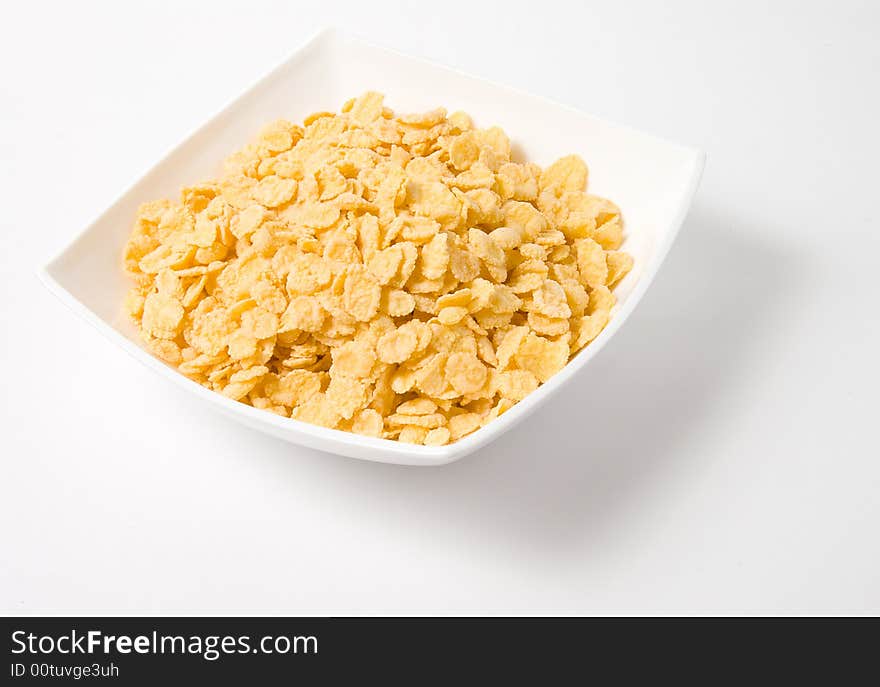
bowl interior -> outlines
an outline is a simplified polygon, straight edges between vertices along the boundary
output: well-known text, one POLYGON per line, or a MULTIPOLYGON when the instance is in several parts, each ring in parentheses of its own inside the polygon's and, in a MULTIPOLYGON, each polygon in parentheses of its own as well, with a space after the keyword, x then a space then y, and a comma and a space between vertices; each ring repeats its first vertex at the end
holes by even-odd
MULTIPOLYGON (((686 210, 702 163, 700 153, 618 125, 608 123, 556 104, 435 65, 328 31, 318 36, 185 141, 147 173, 46 267, 46 276, 92 316, 132 343, 138 344, 137 334, 120 309, 129 284, 121 269, 121 253, 139 203, 152 199, 177 196, 181 187, 216 175, 225 156, 245 144, 265 123, 281 116, 296 122, 317 110, 337 110, 344 101, 368 89, 385 92, 387 105, 399 111, 427 110, 442 105, 450 111, 463 110, 471 114, 478 126, 500 125, 510 135, 515 157, 546 165, 564 154, 579 153, 590 167, 589 191, 613 199, 623 210, 627 237, 623 248, 635 257, 635 268, 615 290, 619 300, 618 317, 625 316, 644 289, 637 288, 645 275, 653 276, 686 210)), ((485 442, 488 433, 497 434, 490 425, 461 442, 439 449, 407 446, 406 452, 428 456, 459 457, 485 442)), ((363 438, 325 429, 315 436, 333 436, 331 450, 352 455, 363 451, 345 448, 362 444, 363 438)), ((528 398, 496 422, 500 431, 525 412, 530 405, 528 398)), ((286 420, 288 439, 297 440, 303 424, 286 420)), ((375 440, 372 449, 382 455, 390 441, 375 440)), ((279 418, 266 418, 276 434, 287 434, 275 425, 279 418)), ((555 378, 540 390, 545 397, 556 384, 555 378)), ((387 449, 399 458, 400 445, 387 449)), ((250 424, 260 423, 262 419, 248 418, 250 424)))

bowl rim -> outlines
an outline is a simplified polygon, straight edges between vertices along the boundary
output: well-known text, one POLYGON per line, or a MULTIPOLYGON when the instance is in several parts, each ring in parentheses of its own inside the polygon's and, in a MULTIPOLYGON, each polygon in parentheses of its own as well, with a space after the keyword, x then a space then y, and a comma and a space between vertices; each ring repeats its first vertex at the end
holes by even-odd
POLYGON ((335 454, 334 446, 347 445, 370 450, 367 460, 415 465, 442 465, 466 456, 493 441, 524 419, 572 380, 604 347, 630 316, 653 281, 680 231, 702 177, 706 156, 703 151, 621 124, 603 119, 576 108, 430 60, 374 43, 355 34, 332 27, 324 27, 315 31, 288 55, 171 146, 143 172, 135 177, 98 215, 71 238, 37 272, 40 281, 72 311, 148 368, 227 413, 240 416, 251 426, 260 425, 278 430, 275 435, 294 433, 309 438, 308 446, 335 454), (676 148, 690 158, 691 169, 683 186, 674 217, 662 235, 650 260, 643 268, 638 280, 623 306, 616 310, 610 322, 595 339, 552 378, 500 416, 462 439, 440 447, 409 444, 390 439, 367 437, 343 430, 326 428, 291 418, 286 418, 230 399, 191 380, 129 339, 73 295, 52 272, 72 248, 133 191, 143 178, 238 103, 245 100, 301 55, 335 40, 382 51, 407 60, 449 72, 503 90, 516 97, 536 100, 545 106, 563 110, 630 134, 649 139, 664 146, 676 148))

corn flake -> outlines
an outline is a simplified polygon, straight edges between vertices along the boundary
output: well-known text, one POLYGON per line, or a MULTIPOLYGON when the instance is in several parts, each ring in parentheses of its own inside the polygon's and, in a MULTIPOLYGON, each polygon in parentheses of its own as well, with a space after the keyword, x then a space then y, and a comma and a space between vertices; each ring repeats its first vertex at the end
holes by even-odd
POLYGON ((346 102, 339 113, 317 112, 298 125, 282 119, 268 124, 249 145, 227 159, 218 179, 183 188, 179 202, 160 200, 141 205, 123 255, 124 270, 135 282, 124 303, 125 312, 138 324, 146 349, 190 378, 227 397, 285 417, 368 436, 437 447, 456 441, 496 418, 545 383, 604 329, 616 306, 613 288, 633 269, 633 258, 623 251, 623 219, 616 204, 587 192, 588 169, 578 155, 564 156, 546 168, 511 160, 511 141, 500 127, 477 128, 467 114, 439 109, 395 116, 379 93, 369 92, 346 102))

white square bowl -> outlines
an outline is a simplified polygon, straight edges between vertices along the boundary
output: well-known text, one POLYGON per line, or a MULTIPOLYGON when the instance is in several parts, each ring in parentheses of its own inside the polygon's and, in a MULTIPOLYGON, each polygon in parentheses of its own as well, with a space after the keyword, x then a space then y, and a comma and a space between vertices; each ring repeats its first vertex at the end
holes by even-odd
POLYGON ((450 463, 489 443, 520 422, 565 385, 573 380, 625 322, 653 279, 672 244, 696 190, 704 163, 704 154, 533 96, 369 44, 333 30, 321 31, 283 63, 181 143, 127 191, 40 272, 44 283, 76 312, 145 365, 241 423, 295 443, 346 456, 382 462, 425 466, 450 463), (399 111, 424 111, 443 104, 449 111, 464 110, 473 116, 478 126, 500 125, 512 138, 514 155, 545 165, 565 154, 579 153, 590 167, 590 191, 614 200, 623 210, 626 234, 624 249, 635 257, 634 270, 615 288, 619 303, 611 322, 597 338, 552 379, 492 423, 457 442, 443 447, 423 447, 332 430, 285 418, 231 400, 192 381, 148 353, 140 344, 137 332, 122 311, 123 298, 130 285, 121 268, 121 255, 139 203, 161 197, 175 197, 182 186, 213 176, 228 154, 245 144, 268 121, 282 117, 298 122, 313 111, 336 110, 345 100, 369 89, 385 93, 389 106, 399 111))

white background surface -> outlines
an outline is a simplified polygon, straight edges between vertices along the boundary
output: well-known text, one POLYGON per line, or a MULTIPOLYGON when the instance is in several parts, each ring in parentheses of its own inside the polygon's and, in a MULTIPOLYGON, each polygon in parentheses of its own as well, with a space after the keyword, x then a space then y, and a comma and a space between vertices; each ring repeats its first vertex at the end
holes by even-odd
POLYGON ((2 457, 0 467, 0 611, 7 613, 195 613, 202 614, 879 612, 880 599, 880 462, 877 448, 880 229, 877 222, 878 98, 878 5, 871 3, 742 3, 562 3, 538 3, 189 3, 18 3, 0 25, 0 229, 2 457), (695 205, 663 270, 633 317, 582 377, 522 426, 472 457, 440 469, 416 469, 358 462, 295 447, 224 421, 140 366, 73 316, 38 283, 34 271, 167 150, 321 26, 335 24, 382 44, 439 61, 708 151, 708 165, 695 205))

